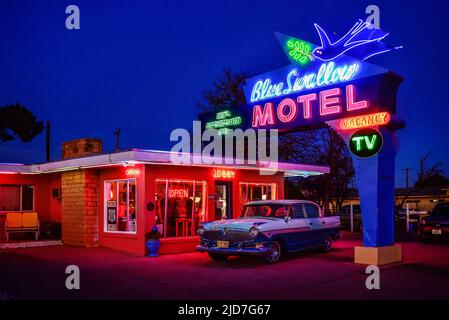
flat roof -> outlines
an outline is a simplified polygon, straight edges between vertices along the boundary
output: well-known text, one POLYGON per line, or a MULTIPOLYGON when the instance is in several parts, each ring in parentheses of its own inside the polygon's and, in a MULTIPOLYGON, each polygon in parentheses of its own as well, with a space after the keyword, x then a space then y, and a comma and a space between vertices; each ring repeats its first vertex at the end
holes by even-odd
POLYGON ((30 164, 0 163, 0 173, 40 174, 56 172, 72 171, 73 170, 119 165, 149 164, 160 165, 187 166, 214 167, 218 167, 240 169, 248 169, 270 171, 283 172, 286 177, 299 176, 311 176, 324 174, 330 172, 329 166, 325 166, 280 162, 258 161, 255 163, 249 163, 245 160, 234 158, 202 156, 194 154, 165 151, 136 149, 131 150, 105 154, 99 154, 38 164, 30 164), (175 161, 176 159, 180 160, 180 156, 184 162, 175 161))

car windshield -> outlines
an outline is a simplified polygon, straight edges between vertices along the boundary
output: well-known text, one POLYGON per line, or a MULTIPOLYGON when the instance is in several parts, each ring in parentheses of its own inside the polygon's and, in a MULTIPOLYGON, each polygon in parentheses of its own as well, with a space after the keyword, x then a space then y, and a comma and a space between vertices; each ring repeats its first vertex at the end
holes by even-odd
POLYGON ((433 216, 444 216, 449 217, 449 203, 447 204, 442 204, 436 205, 431 214, 433 216))
POLYGON ((248 205, 244 206, 244 212, 243 217, 264 217, 281 218, 285 218, 288 212, 288 207, 282 204, 262 204, 260 205, 248 205))

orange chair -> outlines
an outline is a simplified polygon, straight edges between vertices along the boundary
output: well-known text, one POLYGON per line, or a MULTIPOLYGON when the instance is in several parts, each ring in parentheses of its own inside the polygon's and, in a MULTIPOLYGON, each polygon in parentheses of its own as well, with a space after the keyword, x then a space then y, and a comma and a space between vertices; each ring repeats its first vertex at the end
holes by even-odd
POLYGON ((9 233, 14 232, 35 232, 35 239, 38 240, 39 232, 39 221, 38 216, 36 212, 27 212, 23 213, 17 212, 11 212, 7 213, 5 226, 6 240, 9 241, 9 233))

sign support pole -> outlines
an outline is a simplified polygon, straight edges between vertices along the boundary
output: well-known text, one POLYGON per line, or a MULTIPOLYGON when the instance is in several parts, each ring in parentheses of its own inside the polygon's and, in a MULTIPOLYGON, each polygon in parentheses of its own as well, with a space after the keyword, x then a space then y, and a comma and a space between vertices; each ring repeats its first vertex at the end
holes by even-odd
MULTIPOLYGON (((384 143, 381 150, 374 156, 367 158, 362 158, 352 155, 357 185, 359 190, 361 208, 363 225, 363 246, 355 247, 355 252, 354 263, 367 264, 379 265, 402 261, 401 247, 394 244, 394 185, 395 157, 398 149, 398 145, 395 130, 387 127, 376 127, 384 138, 384 143)), ((351 135, 357 130, 341 130, 338 125, 338 121, 330 121, 326 123, 333 128, 343 139, 348 145, 351 135)))

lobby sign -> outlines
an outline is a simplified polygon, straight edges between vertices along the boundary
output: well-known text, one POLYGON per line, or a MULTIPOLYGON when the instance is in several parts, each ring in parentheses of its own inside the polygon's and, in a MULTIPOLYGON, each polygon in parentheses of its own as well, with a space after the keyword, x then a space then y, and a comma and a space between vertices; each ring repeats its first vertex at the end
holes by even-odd
MULTIPOLYGON (((400 48, 388 46, 381 41, 389 34, 381 30, 370 30, 366 22, 360 20, 340 39, 332 39, 319 25, 315 24, 321 42, 319 46, 303 40, 278 33, 276 35, 291 64, 285 67, 247 79, 244 88, 247 105, 244 109, 247 127, 266 129, 278 129, 282 131, 293 131, 303 128, 324 126, 325 122, 350 117, 376 113, 387 112, 388 116, 396 113, 395 95, 402 78, 384 68, 364 61, 370 57, 400 48)), ((375 119, 379 125, 384 125, 386 121, 375 119)))

